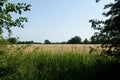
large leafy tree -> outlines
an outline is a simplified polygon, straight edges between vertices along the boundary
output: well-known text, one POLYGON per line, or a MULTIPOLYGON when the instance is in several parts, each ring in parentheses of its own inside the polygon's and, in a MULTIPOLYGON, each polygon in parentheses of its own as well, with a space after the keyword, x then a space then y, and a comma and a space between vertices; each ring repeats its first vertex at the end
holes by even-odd
POLYGON ((44 42, 44 44, 51 44, 51 43, 47 38, 44 42))
POLYGON ((91 36, 90 40, 91 42, 89 43, 94 44, 105 44, 108 39, 107 37, 101 35, 100 37, 100 33, 96 32, 95 32, 93 36, 91 36))
POLYGON ((31 5, 24 3, 11 3, 7 0, 0 0, 0 35, 2 35, 4 29, 6 29, 10 35, 11 33, 11 27, 22 27, 23 29, 24 24, 22 23, 27 22, 27 18, 25 17, 23 17, 21 16, 22 12, 28 11, 31 9, 29 8, 31 5), (15 17, 13 17, 14 15, 13 16, 14 13, 19 15, 15 20, 15 17))
MULTIPOLYGON (((24 3, 11 3, 7 0, 0 0, 0 58, 1 56, 0 61, 0 80, 1 78, 2 77, 7 76, 5 79, 7 80, 11 78, 12 79, 11 75, 15 73, 13 72, 16 71, 12 68, 8 66, 7 65, 7 60, 5 60, 6 56, 2 55, 7 52, 8 48, 7 49, 6 44, 8 44, 7 40, 4 39, 2 35, 4 30, 6 29, 10 35, 11 33, 11 28, 14 27, 22 27, 22 29, 24 25, 22 24, 25 22, 27 22, 27 18, 25 17, 23 17, 21 16, 22 12, 28 11, 31 9, 29 8, 31 5, 24 3), (16 14, 19 15, 17 18, 13 16, 15 15, 12 14, 16 14), (4 60, 4 64, 2 64, 3 62, 4 60), (7 78, 8 77, 10 78, 7 78)), ((15 43, 14 42, 16 41, 12 39, 12 38, 8 40, 10 41, 9 42, 15 43)))
POLYGON ((85 44, 89 44, 89 41, 86 37, 85 40, 82 42, 85 44))
MULTIPOLYGON (((114 54, 120 54, 120 0, 115 0, 114 3, 110 3, 104 6, 104 9, 109 9, 109 11, 105 12, 103 12, 103 14, 106 18, 107 16, 107 19, 103 21, 104 20, 100 20, 94 19, 89 21, 92 23, 92 28, 96 30, 99 30, 100 32, 99 36, 103 36, 107 39, 105 39, 106 44, 104 44, 102 45, 103 49, 105 47, 109 49, 106 51, 106 52, 110 54, 116 53, 114 54)), ((96 2, 100 1, 101 0, 96 0, 96 2)))
POLYGON ((71 44, 80 44, 81 42, 81 38, 78 36, 76 36, 74 37, 67 41, 69 42, 66 43, 71 44))
POLYGON ((14 44, 16 44, 18 42, 17 39, 18 38, 12 37, 7 39, 9 43, 14 44))

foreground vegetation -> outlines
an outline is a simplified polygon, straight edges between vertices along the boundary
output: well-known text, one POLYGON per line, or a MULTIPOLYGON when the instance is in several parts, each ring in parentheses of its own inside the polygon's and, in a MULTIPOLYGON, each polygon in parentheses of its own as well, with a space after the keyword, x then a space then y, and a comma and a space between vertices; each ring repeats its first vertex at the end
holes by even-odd
POLYGON ((32 51, 28 52, 22 51, 23 47, 16 48, 16 51, 9 53, 7 52, 11 50, 5 51, 1 51, 0 58, 0 80, 119 80, 120 63, 120 59, 113 56, 109 56, 100 54, 94 54, 96 53, 91 54, 87 54, 80 52, 73 52, 67 51, 69 52, 63 51, 56 51, 54 52, 42 50, 40 51, 39 49, 32 51), (2 54, 3 53, 5 54, 2 54))
MULTIPOLYGON (((27 22, 27 18, 25 17, 21 17, 22 11, 27 11, 31 10, 29 8, 31 5, 24 3, 18 3, 16 4, 8 2, 8 0, 1 0, 0 3, 0 15, 1 13, 0 20, 0 26, 1 24, 0 31, 0 80, 118 80, 120 79, 119 75, 120 69, 120 61, 119 57, 109 56, 104 54, 100 54, 92 53, 92 50, 90 55, 87 51, 88 50, 84 50, 84 52, 81 52, 78 48, 78 52, 76 48, 76 46, 72 46, 72 48, 68 49, 69 48, 64 48, 66 49, 64 52, 63 48, 65 47, 61 47, 55 46, 59 48, 57 52, 56 50, 58 49, 54 48, 52 52, 49 45, 48 47, 49 47, 46 51, 46 48, 42 47, 39 50, 39 47, 36 48, 30 51, 26 51, 26 50, 28 46, 22 46, 8 45, 8 44, 11 40, 11 39, 8 39, 9 42, 6 41, 6 40, 2 39, 2 34, 5 32, 2 30, 6 29, 8 32, 10 36, 11 34, 11 28, 14 27, 22 27, 23 29, 24 25, 21 23, 27 22), (11 14, 12 13, 14 13, 21 16, 14 20, 11 14)), ((96 35, 92 36, 93 43, 94 42, 99 42, 95 40, 99 40, 102 41, 103 47, 101 48, 110 48, 105 52, 111 55, 114 51, 115 54, 120 54, 120 33, 119 29, 120 13, 120 2, 119 0, 115 0, 115 3, 111 3, 107 5, 105 5, 104 9, 110 8, 110 9, 107 13, 103 13, 104 17, 105 16, 110 18, 104 21, 94 19, 89 21, 92 23, 92 28, 98 30, 100 33, 96 35), (114 50, 112 49, 115 48, 114 50)), ((81 43, 81 39, 78 37, 76 37, 69 40, 68 43, 71 44, 81 43)), ((87 38, 84 42, 84 43, 88 43, 88 42, 87 38)), ((47 39, 46 44, 50 43, 47 39)), ((96 0, 97 2, 101 0, 96 0)), ((12 39, 12 42, 13 43, 14 40, 12 39)))

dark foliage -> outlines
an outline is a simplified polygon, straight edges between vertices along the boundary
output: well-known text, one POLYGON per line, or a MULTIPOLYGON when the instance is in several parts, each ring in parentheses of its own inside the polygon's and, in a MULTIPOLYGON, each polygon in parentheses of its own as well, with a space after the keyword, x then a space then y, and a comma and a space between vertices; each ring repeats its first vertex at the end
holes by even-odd
POLYGON ((71 44, 80 44, 81 42, 81 38, 78 36, 76 36, 74 37, 67 41, 69 42, 66 43, 71 44))
MULTIPOLYGON (((20 41, 16 44, 33 44, 35 42, 33 41, 20 41)), ((36 42, 36 44, 37 44, 37 43, 36 42)))
POLYGON ((106 52, 104 49, 104 52, 111 55, 111 54, 115 54, 116 55, 120 54, 120 2, 119 0, 115 0, 115 1, 116 2, 105 5, 104 9, 108 9, 109 7, 109 11, 108 12, 104 12, 103 14, 106 18, 107 17, 109 18, 105 20, 105 21, 93 19, 94 20, 90 20, 90 21, 92 24, 92 28, 96 30, 100 30, 98 31, 100 32, 98 36, 100 37, 102 36, 104 38, 102 47, 105 48, 109 48, 106 52))
POLYGON ((8 0, 0 0, 0 36, 3 32, 3 29, 6 29, 10 35, 11 33, 11 27, 22 27, 23 29, 24 24, 23 26, 23 22, 27 22, 27 18, 25 17, 19 16, 18 18, 14 19, 13 20, 13 15, 10 15, 14 13, 20 15, 21 15, 23 11, 26 12, 24 11, 28 11, 31 9, 28 7, 32 6, 28 4, 28 5, 25 3, 18 3, 16 4, 8 2, 8 0))
POLYGON ((9 43, 16 44, 17 42, 17 38, 11 37, 7 39, 9 43))
POLYGON ((51 43, 47 38, 44 42, 44 44, 51 44, 51 43))
POLYGON ((87 38, 82 42, 85 44, 89 44, 90 43, 88 39, 87 38))

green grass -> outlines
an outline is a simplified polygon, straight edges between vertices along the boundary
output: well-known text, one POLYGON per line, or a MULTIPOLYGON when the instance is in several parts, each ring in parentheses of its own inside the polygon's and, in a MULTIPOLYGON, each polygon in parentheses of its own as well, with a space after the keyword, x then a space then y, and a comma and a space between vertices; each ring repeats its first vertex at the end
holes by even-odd
POLYGON ((34 52, 19 54, 20 53, 14 54, 15 53, 11 54, 0 55, 0 80, 119 80, 116 78, 119 78, 120 80, 118 73, 116 73, 120 71, 120 60, 117 58, 104 55, 89 54, 75 53, 77 54, 71 52, 61 53, 63 52, 57 53, 53 53, 55 54, 45 51, 47 52, 41 51, 43 52, 34 52))

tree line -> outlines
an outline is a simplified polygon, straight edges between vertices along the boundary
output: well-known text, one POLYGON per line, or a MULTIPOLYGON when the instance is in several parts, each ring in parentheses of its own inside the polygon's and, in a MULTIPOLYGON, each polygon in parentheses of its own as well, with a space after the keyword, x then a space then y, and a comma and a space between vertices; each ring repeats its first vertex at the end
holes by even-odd
POLYGON ((90 39, 85 38, 82 42, 82 40, 80 36, 75 36, 68 40, 69 41, 63 42, 52 42, 47 39, 44 41, 44 44, 106 44, 107 42, 106 43, 107 37, 103 36, 99 36, 99 33, 97 32, 95 32, 93 36, 90 37, 90 39))
POLYGON ((95 32, 97 33, 94 33, 94 35, 90 37, 90 39, 85 38, 82 42, 82 40, 80 36, 76 36, 72 37, 67 41, 61 42, 52 42, 49 40, 48 39, 44 40, 44 42, 43 43, 39 42, 35 42, 31 40, 32 41, 20 41, 16 38, 15 37, 11 37, 5 40, 9 42, 9 43, 16 44, 105 44, 105 40, 108 39, 103 36, 99 36, 99 33, 95 32))

